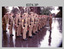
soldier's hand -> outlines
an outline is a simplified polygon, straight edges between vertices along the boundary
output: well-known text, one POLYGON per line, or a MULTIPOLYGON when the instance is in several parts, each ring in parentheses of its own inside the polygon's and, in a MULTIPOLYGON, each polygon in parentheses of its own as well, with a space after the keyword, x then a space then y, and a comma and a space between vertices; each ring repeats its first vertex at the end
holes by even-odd
POLYGON ((24 30, 24 27, 23 28, 24 30))
POLYGON ((10 29, 11 24, 10 26, 9 24, 8 29, 10 29))
POLYGON ((15 26, 18 27, 18 25, 15 26))
POLYGON ((30 28, 30 25, 29 26, 30 28))
POLYGON ((19 27, 17 26, 19 25, 15 24, 16 27, 19 27))
POLYGON ((16 27, 16 24, 15 25, 16 27))
POLYGON ((10 24, 9 27, 11 26, 10 24))
POLYGON ((5 23, 2 23, 3 26, 5 23))
POLYGON ((22 25, 20 22, 19 25, 22 25))

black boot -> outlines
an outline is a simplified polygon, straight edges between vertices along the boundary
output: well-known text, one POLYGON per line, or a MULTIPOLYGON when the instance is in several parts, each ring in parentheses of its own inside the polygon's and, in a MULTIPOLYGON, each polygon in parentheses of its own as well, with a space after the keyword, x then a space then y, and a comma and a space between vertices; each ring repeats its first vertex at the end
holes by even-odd
POLYGON ((5 32, 7 32, 7 30, 2 31, 5 32))
POLYGON ((27 38, 24 38, 26 39, 22 39, 25 41, 27 41, 27 38))
POLYGON ((20 34, 19 36, 15 36, 18 37, 22 37, 20 34))
POLYGON ((50 30, 49 30, 50 32, 52 31, 50 30))
POLYGON ((38 31, 35 32, 38 33, 38 31))
POLYGON ((29 36, 29 38, 33 38, 33 36, 29 36))
POLYGON ((40 31, 39 29, 38 31, 40 31))
POLYGON ((10 36, 15 36, 12 34, 10 34, 10 36))
POLYGON ((31 33, 34 35, 36 35, 36 33, 31 33))

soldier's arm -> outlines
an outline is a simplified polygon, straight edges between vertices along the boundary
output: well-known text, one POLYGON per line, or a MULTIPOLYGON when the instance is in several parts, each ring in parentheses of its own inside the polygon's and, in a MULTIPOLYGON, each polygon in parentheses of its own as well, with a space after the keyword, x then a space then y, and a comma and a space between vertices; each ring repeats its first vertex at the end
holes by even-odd
POLYGON ((15 26, 18 27, 18 18, 16 18, 15 22, 15 26))
POLYGON ((11 19, 12 18, 8 17, 8 25, 10 25, 11 19))
POLYGON ((37 17, 36 23, 38 23, 38 19, 37 17))
POLYGON ((19 24, 22 25, 22 20, 20 16, 19 19, 19 24))
POLYGON ((30 16, 30 23, 29 27, 31 24, 31 22, 32 20, 30 16))
POLYGON ((10 21, 11 21, 9 17, 8 22, 8 30, 10 27, 10 21))
POLYGON ((31 23, 30 21, 30 17, 29 19, 29 28, 31 23))
POLYGON ((40 24, 40 17, 39 19, 39 26, 40 24))
POLYGON ((50 23, 52 23, 52 17, 50 17, 50 23))
POLYGON ((5 18, 3 16, 2 21, 2 25, 6 24, 5 23, 5 18))
POLYGON ((24 19, 22 19, 22 27, 24 30, 24 19))

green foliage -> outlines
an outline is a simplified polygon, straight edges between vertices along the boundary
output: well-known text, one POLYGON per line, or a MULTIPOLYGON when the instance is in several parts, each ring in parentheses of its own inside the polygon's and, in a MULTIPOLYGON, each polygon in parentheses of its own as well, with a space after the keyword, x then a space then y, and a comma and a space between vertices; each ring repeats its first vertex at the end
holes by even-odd
POLYGON ((50 7, 43 7, 43 9, 41 9, 41 14, 43 15, 47 15, 51 14, 51 10, 54 8, 50 7))

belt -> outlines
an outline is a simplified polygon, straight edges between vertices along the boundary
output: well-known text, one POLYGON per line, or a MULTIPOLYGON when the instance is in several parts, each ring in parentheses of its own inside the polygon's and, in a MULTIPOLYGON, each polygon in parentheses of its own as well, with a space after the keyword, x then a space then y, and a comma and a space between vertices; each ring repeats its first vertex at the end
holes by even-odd
POLYGON ((30 23, 30 25, 31 25, 31 24, 30 23))
POLYGON ((19 24, 18 23, 18 25, 19 25, 19 24))
POLYGON ((32 20, 31 22, 33 22, 32 20))
POLYGON ((24 27, 26 26, 24 25, 23 25, 24 27))

